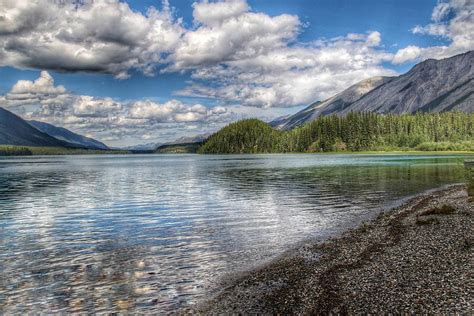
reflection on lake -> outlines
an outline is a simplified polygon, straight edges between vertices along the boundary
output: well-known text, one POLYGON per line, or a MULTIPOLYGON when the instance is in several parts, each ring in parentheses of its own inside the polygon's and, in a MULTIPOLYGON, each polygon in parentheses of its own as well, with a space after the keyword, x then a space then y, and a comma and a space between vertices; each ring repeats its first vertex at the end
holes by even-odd
POLYGON ((226 273, 247 268, 272 258, 304 239, 325 237, 368 218, 380 207, 428 189, 464 181, 462 156, 273 155, 210 156, 183 155, 38 157, 0 159, 0 314, 35 312, 144 312, 171 311, 192 305, 211 292, 218 279, 226 273))

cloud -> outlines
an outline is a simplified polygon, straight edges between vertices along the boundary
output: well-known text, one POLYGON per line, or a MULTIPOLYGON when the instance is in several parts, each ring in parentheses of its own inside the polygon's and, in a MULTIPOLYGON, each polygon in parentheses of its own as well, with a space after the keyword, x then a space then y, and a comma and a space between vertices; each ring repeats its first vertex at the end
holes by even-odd
POLYGON ((166 61, 170 64, 165 71, 179 71, 246 59, 263 55, 275 49, 285 46, 287 42, 296 38, 300 22, 297 16, 284 14, 274 17, 261 13, 248 12, 244 10, 236 10, 235 5, 243 1, 225 1, 227 2, 214 3, 194 4, 194 10, 199 12, 199 25, 197 29, 187 31, 175 49, 166 61))
POLYGON ((131 111, 131 116, 135 118, 140 118, 160 120, 163 121, 170 120, 172 115, 176 112, 183 110, 184 106, 180 101, 174 100, 169 101, 163 104, 159 104, 148 100, 135 102, 132 106, 131 111))
POLYGON ((131 10, 126 3, 115 0, 92 0, 82 2, 43 0, 2 0, 0 7, 0 57, 0 65, 11 65, 21 68, 32 68, 62 71, 77 71, 110 73, 121 79, 129 77, 129 69, 137 69, 148 75, 153 73, 155 67, 166 53, 171 51, 178 42, 183 31, 180 20, 175 20, 169 7, 165 1, 161 11, 151 7, 145 15, 131 10))
POLYGON ((46 71, 41 71, 40 75, 38 79, 34 81, 23 80, 19 80, 11 89, 11 94, 23 94, 27 93, 28 94, 32 93, 37 94, 61 94, 65 93, 65 88, 62 86, 55 86, 53 77, 46 71))
POLYGON ((55 86, 53 77, 46 71, 41 71, 39 78, 33 81, 27 80, 19 80, 5 96, 0 97, 0 101, 3 106, 8 107, 20 112, 25 112, 25 107, 36 105, 40 106, 37 110, 51 116, 64 110, 72 100, 63 85, 55 86))
POLYGON ((265 108, 272 107, 289 107, 307 104, 316 100, 326 98, 346 88, 353 83, 372 76, 389 75, 395 75, 394 71, 388 70, 379 65, 384 61, 393 58, 390 54, 378 49, 381 40, 379 32, 370 32, 366 34, 350 34, 346 36, 328 40, 322 40, 306 45, 279 45, 267 51, 250 57, 230 60, 222 60, 206 67, 196 67, 192 74, 193 81, 188 87, 176 92, 180 96, 195 96, 215 98, 230 103, 239 103, 246 106, 253 106, 265 108), (212 81, 212 85, 206 84, 212 81))
POLYGON ((404 62, 416 60, 420 58, 422 54, 423 50, 423 49, 419 47, 414 45, 411 45, 404 48, 400 49, 399 49, 394 57, 393 61, 398 64, 404 63, 404 62))
POLYGON ((452 8, 451 4, 446 2, 439 2, 435 7, 433 10, 431 19, 435 22, 442 22, 447 15, 451 12, 452 8))
POLYGON ((119 112, 124 106, 120 103, 115 101, 111 98, 95 98, 91 96, 78 96, 73 105, 73 112, 75 116, 82 117, 106 117, 119 112))
POLYGON ((368 46, 373 47, 379 46, 381 43, 381 35, 379 32, 375 31, 374 32, 370 32, 368 36, 366 41, 368 46))
POLYGON ((214 121, 218 120, 227 114, 227 109, 223 107, 208 108, 200 104, 189 105, 173 99, 164 103, 158 103, 148 100, 134 102, 131 107, 130 114, 132 118, 147 119, 159 122, 174 122, 179 123, 183 122, 214 121))
POLYGON ((248 5, 245 0, 227 0, 220 2, 215 2, 211 3, 207 2, 195 2, 193 5, 193 16, 196 22, 211 26, 215 26, 220 24, 228 19, 237 17, 250 9, 248 5))
POLYGON ((438 59, 448 57, 474 49, 474 0, 451 0, 449 1, 440 1, 434 8, 432 14, 432 23, 425 26, 418 25, 413 28, 412 33, 417 34, 441 37, 450 43, 447 45, 433 46, 424 48, 412 45, 401 49, 394 55, 393 62, 397 64, 408 62, 419 61, 430 58, 434 58, 438 59))

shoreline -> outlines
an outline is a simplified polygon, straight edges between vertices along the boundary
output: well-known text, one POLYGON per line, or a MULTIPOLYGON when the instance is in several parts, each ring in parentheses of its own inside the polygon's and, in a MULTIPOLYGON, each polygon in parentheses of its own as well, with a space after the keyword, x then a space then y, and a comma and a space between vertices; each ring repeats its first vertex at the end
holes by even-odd
POLYGON ((338 151, 316 152, 272 152, 250 153, 220 153, 216 154, 212 153, 187 153, 189 154, 193 154, 205 156, 216 156, 221 155, 225 156, 238 155, 406 155, 447 155, 451 154, 458 155, 474 155, 474 151, 433 151, 411 150, 394 150, 390 151, 338 151))
POLYGON ((433 151, 411 150, 374 151, 339 151, 317 152, 284 152, 262 153, 240 153, 202 154, 194 152, 147 152, 120 150, 101 150, 89 149, 49 147, 19 146, 12 146, 15 147, 21 147, 29 150, 29 153, 23 154, 2 154, 2 149, 5 149, 8 145, 0 145, 0 158, 19 158, 36 156, 60 156, 99 155, 191 155, 210 156, 223 155, 227 156, 234 155, 313 155, 317 156, 332 155, 414 155, 431 155, 435 156, 440 155, 474 155, 474 151, 433 151))
POLYGON ((195 312, 207 314, 235 313, 270 314, 349 313, 467 313, 474 311, 474 198, 468 197, 465 185, 454 185, 422 193, 403 202, 399 206, 383 211, 375 218, 339 235, 320 242, 309 241, 269 263, 239 276, 229 277, 229 281, 223 283, 221 291, 214 297, 200 305, 195 312))

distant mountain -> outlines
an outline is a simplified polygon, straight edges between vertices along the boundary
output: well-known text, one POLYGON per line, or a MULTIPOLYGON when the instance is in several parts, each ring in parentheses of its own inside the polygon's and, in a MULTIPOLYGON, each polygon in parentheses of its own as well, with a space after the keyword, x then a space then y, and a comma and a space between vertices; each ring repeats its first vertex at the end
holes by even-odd
POLYGON ((367 79, 352 86, 333 97, 324 101, 312 104, 301 111, 285 119, 278 119, 270 123, 274 127, 284 130, 292 128, 313 120, 322 115, 329 115, 333 114, 342 115, 352 112, 362 112, 391 113, 440 112, 451 111, 474 112, 474 50, 466 53, 440 60, 429 59, 416 65, 408 72, 397 77, 376 77, 367 79))
POLYGON ((34 127, 42 132, 47 134, 59 140, 82 147, 89 149, 94 149, 107 150, 109 149, 106 145, 101 142, 91 138, 81 135, 75 133, 67 129, 60 127, 55 126, 51 124, 32 120, 27 122, 34 127))
MULTIPOLYGON (((141 144, 122 148, 120 149, 128 150, 136 152, 151 152, 149 151, 160 153, 170 150, 176 147, 175 145, 179 145, 178 148, 184 147, 186 148, 186 152, 195 152, 194 148, 197 146, 192 146, 192 144, 199 144, 206 140, 212 134, 208 133, 205 134, 201 134, 194 136, 184 136, 172 141, 164 143, 153 143, 141 144), (192 148, 192 150, 188 151, 188 148, 192 148)), ((181 152, 181 148, 179 151, 181 152)))
POLYGON ((207 133, 205 134, 201 134, 193 136, 187 136, 181 137, 173 141, 165 143, 165 144, 162 145, 167 145, 186 144, 199 143, 204 141, 210 137, 211 133, 207 133))
POLYGON ((269 124, 273 127, 277 127, 286 123, 288 119, 294 116, 294 114, 290 114, 282 116, 276 118, 269 122, 267 123, 269 124))
POLYGON ((157 147, 161 145, 162 144, 152 143, 145 143, 147 144, 142 144, 129 146, 125 147, 118 148, 116 149, 128 150, 132 151, 143 152, 154 151, 157 147))
POLYGON ((5 145, 37 146, 64 147, 75 147, 73 145, 61 140, 55 138, 35 128, 22 118, 0 107, 0 144, 5 145))
POLYGON ((211 134, 207 133, 189 137, 185 136, 186 137, 181 137, 173 141, 157 146, 154 152, 157 153, 196 153, 201 145, 205 141, 209 138, 211 134))

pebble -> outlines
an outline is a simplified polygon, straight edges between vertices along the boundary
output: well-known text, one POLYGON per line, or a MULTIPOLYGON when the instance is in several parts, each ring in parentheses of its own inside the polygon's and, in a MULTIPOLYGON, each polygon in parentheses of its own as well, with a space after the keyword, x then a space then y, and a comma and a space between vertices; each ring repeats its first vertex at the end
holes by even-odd
POLYGON ((474 203, 468 196, 464 186, 459 185, 415 198, 398 208, 384 212, 369 224, 347 232, 322 244, 306 245, 304 250, 299 250, 244 276, 230 284, 223 285, 224 290, 199 308, 200 312, 206 314, 328 314, 474 314, 474 248, 472 244, 474 237, 474 203), (425 211, 447 204, 457 209, 453 214, 422 215, 425 211), (428 223, 416 221, 423 217, 437 219, 428 223), (281 283, 278 287, 262 286, 277 280, 281 283), (320 260, 307 260, 314 253, 320 260))

